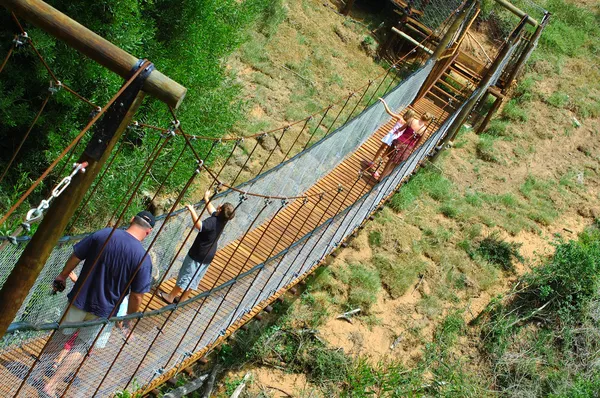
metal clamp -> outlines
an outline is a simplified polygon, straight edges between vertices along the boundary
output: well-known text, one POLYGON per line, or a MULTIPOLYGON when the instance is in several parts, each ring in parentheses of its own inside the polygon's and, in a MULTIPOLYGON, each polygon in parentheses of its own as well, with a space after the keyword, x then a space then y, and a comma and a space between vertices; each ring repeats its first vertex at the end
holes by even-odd
POLYGON ((30 38, 27 33, 28 32, 24 32, 14 37, 13 41, 15 48, 23 47, 24 46, 30 43, 30 38))
POLYGON ((171 126, 168 128, 166 132, 161 134, 162 139, 163 138, 170 137, 175 137, 177 129, 180 127, 180 122, 179 120, 175 120, 171 122, 171 126))
POLYGON ((52 95, 56 94, 57 92, 61 90, 63 86, 61 82, 59 81, 53 82, 55 81, 50 81, 50 82, 48 90, 51 94, 52 95))

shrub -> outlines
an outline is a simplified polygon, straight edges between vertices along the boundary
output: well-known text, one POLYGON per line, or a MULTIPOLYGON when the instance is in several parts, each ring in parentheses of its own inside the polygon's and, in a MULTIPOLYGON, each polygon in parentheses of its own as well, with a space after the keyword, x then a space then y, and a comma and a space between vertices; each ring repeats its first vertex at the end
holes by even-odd
POLYGON ((347 283, 349 287, 347 306, 352 309, 359 307, 367 314, 371 306, 376 302, 378 293, 381 287, 381 281, 377 271, 360 264, 350 264, 347 271, 349 272, 347 283))
POLYGON ((569 95, 565 93, 561 92, 554 92, 549 96, 547 100, 548 104, 549 104, 557 108, 563 108, 569 103, 570 99, 569 95))
POLYGON ((519 251, 522 244, 513 242, 507 242, 499 238, 497 234, 494 234, 483 239, 475 251, 479 255, 487 261, 499 267, 505 271, 514 272, 514 260, 523 261, 524 260, 519 251))
POLYGON ((400 297, 405 293, 418 277, 425 269, 425 263, 412 259, 407 259, 403 261, 395 257, 378 254, 373 257, 372 261, 379 272, 381 282, 387 291, 393 299, 400 297))
POLYGON ((527 111, 523 109, 522 105, 519 104, 517 100, 511 98, 506 104, 503 110, 502 115, 507 119, 514 122, 526 122, 528 119, 527 111))

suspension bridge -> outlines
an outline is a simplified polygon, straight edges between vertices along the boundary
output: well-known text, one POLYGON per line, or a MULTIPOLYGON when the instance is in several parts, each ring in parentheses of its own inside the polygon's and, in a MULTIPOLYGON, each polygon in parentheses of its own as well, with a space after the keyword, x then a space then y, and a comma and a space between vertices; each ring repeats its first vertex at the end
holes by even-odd
MULTIPOLYGON (((42 396, 48 369, 57 358, 57 337, 64 328, 94 329, 92 349, 76 340, 73 347, 85 353, 58 388, 57 396, 110 396, 123 389, 146 393, 207 354, 312 272, 351 237, 422 164, 434 158, 451 142, 470 114, 482 109, 483 100, 492 94, 500 104, 535 47, 549 16, 544 11, 539 22, 519 9, 510 11, 519 16, 491 63, 478 62, 461 51, 462 41, 479 13, 478 1, 468 0, 445 9, 445 19, 436 20, 426 36, 412 46, 387 71, 323 110, 273 131, 252 136, 216 138, 195 136, 176 116, 176 110, 187 90, 157 71, 149 61, 140 61, 105 41, 40 1, 3 0, 20 28, 0 70, 9 62, 13 50, 26 46, 37 55, 52 78, 52 89, 62 88, 89 105, 94 111, 85 127, 43 174, 20 196, 2 217, 2 224, 12 217, 24 217, 23 225, 0 242, 0 303, 5 303, 2 313, 4 335, 0 347, 0 393, 4 396, 42 396), (50 295, 50 285, 83 235, 65 236, 71 218, 85 217, 89 197, 98 189, 119 152, 121 135, 126 128, 155 131, 156 144, 107 223, 114 229, 121 227, 133 200, 163 149, 174 140, 183 141, 182 151, 170 167, 169 174, 177 168, 187 170, 189 178, 166 214, 160 217, 144 245, 156 268, 154 288, 146 294, 139 313, 73 324, 62 323, 64 310, 70 306, 64 294, 50 295), (180 205, 187 191, 197 184, 202 175, 215 190, 214 204, 230 202, 236 206, 237 217, 228 225, 219 241, 217 253, 199 287, 186 302, 167 305, 156 296, 160 290, 170 292, 182 262, 193 241, 192 221, 180 205), (20 22, 21 17, 51 33, 126 79, 125 84, 102 108, 59 81, 20 22), (382 138, 394 124, 376 98, 382 96, 394 110, 413 108, 419 115, 427 112, 434 116, 415 150, 388 176, 377 182, 366 169, 366 161, 372 159, 382 138), (173 119, 165 128, 133 122, 133 115, 143 99, 142 90, 166 104, 173 119), (52 173, 65 177, 40 205, 25 212, 19 210, 33 190, 52 173), (240 183, 240 174, 261 150, 261 165, 252 177, 240 183), (243 152, 247 158, 232 177, 222 172, 236 153, 243 152), (226 159, 219 168, 214 160, 218 145, 227 145, 226 159), (129 320, 133 333, 121 334, 117 323, 129 320), (195 159, 193 166, 178 163, 185 152, 195 159), (260 144, 268 136, 278 144, 267 150, 260 144), (31 238, 25 233, 34 223, 41 223, 31 238), (75 155, 79 157, 72 171, 66 166, 75 155), (67 30, 76 28, 78 39, 67 30), (54 170, 62 160, 63 169, 54 170)), ((207 206, 202 201, 195 205, 204 216, 207 206)), ((169 175, 157 186, 154 198, 162 190, 169 175)), ((32 127, 53 94, 51 89, 32 127)), ((18 148, 7 169, 18 159, 18 148)))

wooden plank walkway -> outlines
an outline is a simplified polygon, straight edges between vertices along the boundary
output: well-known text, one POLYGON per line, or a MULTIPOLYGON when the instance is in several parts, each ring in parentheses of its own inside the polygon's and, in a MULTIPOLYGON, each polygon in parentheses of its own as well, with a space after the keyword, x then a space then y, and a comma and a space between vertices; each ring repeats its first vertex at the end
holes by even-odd
MULTIPOLYGON (((330 203, 334 194, 329 194, 317 205, 312 202, 302 206, 299 200, 293 201, 275 217, 267 231, 268 220, 248 233, 243 242, 233 241, 218 251, 198 289, 191 294, 194 295, 235 278, 240 272, 244 272, 265 261, 270 253, 277 254, 294 243, 294 237, 300 238, 334 215, 338 209, 343 209, 353 203, 376 182, 366 174, 363 178, 365 183, 359 182, 353 190, 339 194, 334 202, 330 203), (279 239, 286 226, 288 232, 279 239), (295 222, 290 223, 293 217, 295 222)), ((380 144, 380 140, 394 124, 389 120, 371 136, 362 146, 306 192, 307 195, 334 190, 339 185, 350 188, 357 178, 364 161, 372 159, 380 144)), ((9 370, 16 363, 31 365, 45 343, 45 339, 38 339, 25 346, 6 353, 0 359, 0 379, 2 383, 0 390, 1 396, 9 396, 10 391, 22 381, 9 370)), ((419 113, 429 112, 437 119, 428 128, 425 139, 441 124, 448 114, 448 110, 441 108, 426 96, 413 105, 413 109, 419 113)), ((149 294, 145 295, 143 306, 151 310, 163 307, 165 302, 149 294)), ((80 377, 89 377, 94 375, 90 359, 80 372, 80 377)), ((161 283, 160 290, 169 291, 175 285, 175 278, 161 283)), ((20 393, 24 396, 37 397, 37 392, 30 385, 20 393)), ((79 396, 77 386, 71 386, 68 396, 79 396)), ((243 319, 248 320, 256 314, 256 310, 243 319)), ((159 319, 156 319, 156 326, 159 326, 159 319)), ((237 328, 244 322, 237 322, 237 328)))

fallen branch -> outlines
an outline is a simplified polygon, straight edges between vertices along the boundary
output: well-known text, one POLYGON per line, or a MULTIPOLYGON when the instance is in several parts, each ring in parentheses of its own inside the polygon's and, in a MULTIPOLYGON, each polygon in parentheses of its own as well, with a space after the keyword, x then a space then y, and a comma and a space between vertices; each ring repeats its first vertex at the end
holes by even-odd
POLYGON ((248 373, 247 372, 242 380, 242 381, 236 388, 230 398, 238 398, 239 396, 242 392, 246 385, 246 383, 250 377, 251 375, 248 371, 248 373))
POLYGON ((269 389, 273 389, 278 391, 284 394, 289 397, 294 397, 291 394, 280 388, 273 386, 266 385, 268 386, 264 386, 269 389))
POLYGON ((163 398, 181 398, 201 388, 204 383, 204 381, 208 378, 208 374, 205 374, 190 382, 163 395, 163 398))
POLYGON ((402 335, 399 335, 392 343, 390 347, 390 350, 394 350, 399 343, 400 343, 403 337, 402 335))
POLYGON ((492 63, 492 61, 490 57, 488 55, 484 48, 481 44, 471 33, 467 31, 467 35, 478 45, 483 52, 483 53, 490 63, 492 63))
POLYGON ((422 283, 424 279, 424 274, 421 274, 420 277, 419 281, 416 285, 411 294, 415 294, 414 293, 419 287, 422 283))
POLYGON ((205 385, 201 398, 210 398, 211 395, 214 388, 215 383, 217 375, 221 368, 220 364, 216 364, 213 368, 208 379, 208 380, 205 385))
POLYGON ((360 312, 362 310, 359 308, 352 310, 340 315, 335 318, 338 319, 343 319, 352 324, 353 323, 350 317, 360 312))

